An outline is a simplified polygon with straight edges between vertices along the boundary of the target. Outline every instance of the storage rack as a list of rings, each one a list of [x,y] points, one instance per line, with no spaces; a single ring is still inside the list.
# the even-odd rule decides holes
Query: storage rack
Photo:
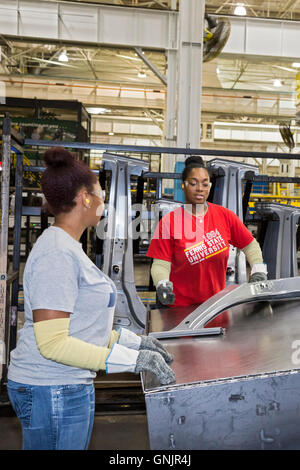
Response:
[[[20,136],[11,128],[11,121],[7,114],[3,120],[2,137],[2,170],[1,193],[1,226],[0,249],[0,344],[2,348],[1,363],[0,390],[3,383],[6,379],[9,354],[16,344],[19,280],[20,254],[21,225],[22,209],[22,184],[23,162],[23,146],[24,142]],[[9,212],[11,155],[12,149],[16,155],[15,182],[14,180],[15,198],[14,225],[12,270],[8,271],[8,243],[9,221]]]

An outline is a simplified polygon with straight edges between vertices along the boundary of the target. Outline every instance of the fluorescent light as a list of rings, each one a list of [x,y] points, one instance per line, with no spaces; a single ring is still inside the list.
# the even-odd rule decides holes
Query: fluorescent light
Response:
[[[300,63],[298,62],[294,62],[292,65],[292,67],[299,68],[300,68]]]
[[[234,14],[238,16],[245,16],[247,12],[246,13],[246,9],[243,3],[238,3],[236,7],[235,6]]]
[[[69,59],[68,58],[66,51],[62,51],[62,52],[59,56],[58,60],[61,62],[68,62]]]
[[[280,79],[274,79],[273,82],[273,86],[277,87],[281,87],[282,85],[282,83]]]
[[[121,54],[116,54],[116,56],[132,60],[139,61],[140,61],[140,59],[135,57],[125,55]],[[136,53],[135,55],[137,55]]]
[[[219,121],[215,121],[214,123],[214,127],[247,127],[252,128],[269,129],[278,130],[278,125],[259,124],[255,123],[239,123],[233,122]]]
[[[100,107],[87,107],[86,109],[88,113],[93,114],[101,114],[110,113],[111,111],[111,110],[106,108]]]
[[[109,132],[108,135],[112,135],[110,136],[114,135],[114,132]]]
[[[145,72],[141,71],[142,72],[138,72],[138,77],[141,78],[145,78],[147,76]]]

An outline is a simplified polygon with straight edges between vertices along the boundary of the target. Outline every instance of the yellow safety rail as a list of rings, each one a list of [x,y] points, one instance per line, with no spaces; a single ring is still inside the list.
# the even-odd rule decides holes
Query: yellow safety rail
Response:
[[[35,174],[28,171],[25,172],[28,173],[28,178],[32,184],[34,184],[38,187],[40,187],[41,186],[39,181],[36,175]],[[32,162],[23,154],[23,164],[27,166],[33,166]],[[14,166],[15,168],[16,166],[16,154],[13,150],[12,153],[12,158]]]

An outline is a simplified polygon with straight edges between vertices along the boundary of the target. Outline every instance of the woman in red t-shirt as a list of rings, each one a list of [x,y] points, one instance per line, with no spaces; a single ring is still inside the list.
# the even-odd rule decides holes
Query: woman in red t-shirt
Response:
[[[221,206],[207,202],[211,185],[210,177],[201,157],[194,156],[187,158],[182,175],[182,188],[185,194],[186,204],[166,215],[161,219],[155,230],[147,255],[154,259],[151,270],[151,274],[156,288],[158,300],[161,304],[176,307],[193,305],[202,303],[215,294],[225,288],[227,263],[229,255],[229,245],[236,247],[244,252],[251,268],[251,272],[249,282],[263,281],[267,279],[267,273],[266,266],[263,262],[260,246],[236,214]]]

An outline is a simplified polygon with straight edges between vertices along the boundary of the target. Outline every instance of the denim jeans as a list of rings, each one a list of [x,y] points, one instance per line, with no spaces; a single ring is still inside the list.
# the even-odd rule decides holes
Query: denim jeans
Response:
[[[94,384],[57,385],[49,386],[26,385],[8,380],[7,389],[12,406],[22,425],[23,447],[24,450],[84,450],[88,449],[92,431],[94,419],[95,399]]]

